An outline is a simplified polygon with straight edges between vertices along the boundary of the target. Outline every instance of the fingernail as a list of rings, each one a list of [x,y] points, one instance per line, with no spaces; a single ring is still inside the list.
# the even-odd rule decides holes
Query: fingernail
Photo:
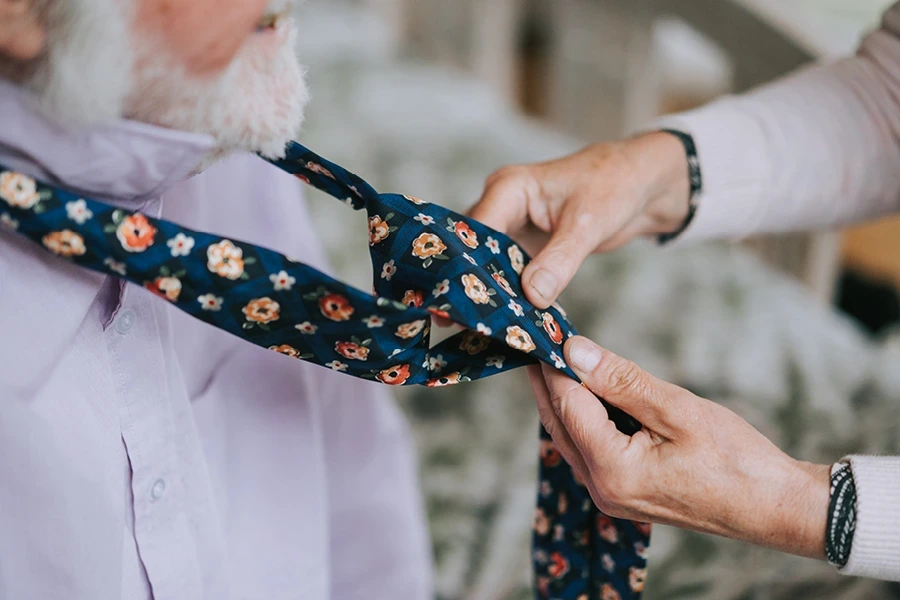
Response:
[[[555,298],[558,284],[557,278],[549,271],[544,269],[540,269],[532,275],[531,284],[534,289],[541,297],[549,302]]]
[[[602,350],[595,344],[584,338],[576,337],[571,340],[566,347],[566,351],[570,365],[575,369],[584,373],[592,372],[599,363],[602,357]]]

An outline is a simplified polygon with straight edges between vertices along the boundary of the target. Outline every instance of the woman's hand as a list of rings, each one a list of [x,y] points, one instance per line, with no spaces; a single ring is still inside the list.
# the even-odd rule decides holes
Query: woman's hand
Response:
[[[471,216],[521,241],[535,257],[523,274],[524,289],[529,300],[539,308],[547,308],[571,280],[583,260],[592,252],[601,252],[618,248],[637,236],[672,232],[680,226],[687,215],[690,189],[685,151],[681,143],[671,134],[656,132],[620,142],[595,144],[574,155],[547,163],[506,167],[489,176],[481,201],[469,212]]]
[[[728,537],[806,557],[824,559],[825,533],[830,491],[830,467],[796,461],[781,451],[749,424],[729,410],[654,377],[582,337],[570,339],[565,348],[566,360],[583,381],[584,387],[550,367],[530,367],[530,376],[542,421],[560,451],[588,488],[598,508],[611,516],[665,524]],[[618,431],[597,396],[631,414],[645,426],[631,438]]]

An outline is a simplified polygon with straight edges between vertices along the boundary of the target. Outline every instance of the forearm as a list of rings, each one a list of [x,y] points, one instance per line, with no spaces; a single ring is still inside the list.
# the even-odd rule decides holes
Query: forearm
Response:
[[[834,64],[809,68],[745,95],[726,98],[698,110],[662,119],[657,125],[681,129],[695,138],[705,185],[696,219],[682,238],[695,240],[716,237],[737,238],[756,233],[789,231],[830,227],[860,221],[896,211],[900,208],[900,50],[900,7],[886,14],[884,27],[866,38],[857,56]]]

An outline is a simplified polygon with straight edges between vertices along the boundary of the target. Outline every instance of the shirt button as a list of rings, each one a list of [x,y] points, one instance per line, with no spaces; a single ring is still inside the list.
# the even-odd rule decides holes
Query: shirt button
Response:
[[[118,332],[123,335],[129,332],[136,322],[136,313],[131,309],[124,309],[117,318],[115,323],[115,327]]]
[[[151,488],[150,493],[150,498],[152,502],[156,502],[164,496],[166,489],[166,485],[165,480],[161,479],[157,479],[154,483]]]

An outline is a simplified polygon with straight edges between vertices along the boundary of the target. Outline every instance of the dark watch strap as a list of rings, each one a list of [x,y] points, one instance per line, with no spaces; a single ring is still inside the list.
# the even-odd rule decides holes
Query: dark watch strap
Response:
[[[664,129],[660,131],[673,135],[681,142],[685,149],[690,186],[688,212],[684,220],[677,230],[657,236],[658,243],[662,245],[672,241],[681,235],[688,227],[694,219],[697,209],[698,197],[702,189],[703,180],[699,160],[694,141],[691,135],[681,131],[670,129]]]
[[[838,567],[844,567],[849,561],[856,524],[856,488],[850,465],[845,463],[839,463],[832,468],[831,483],[831,495],[826,533],[826,557],[829,563]]]

